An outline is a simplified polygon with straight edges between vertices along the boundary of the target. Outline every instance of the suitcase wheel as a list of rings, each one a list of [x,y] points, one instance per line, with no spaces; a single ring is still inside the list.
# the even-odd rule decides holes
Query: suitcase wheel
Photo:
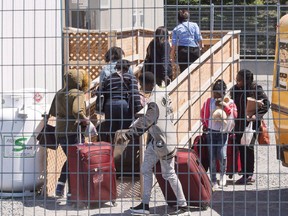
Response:
[[[114,201],[111,201],[113,207],[116,207],[118,205],[116,201],[117,200],[112,200]]]
[[[210,203],[202,203],[201,206],[201,212],[203,209],[203,211],[207,210],[210,205],[208,204]]]

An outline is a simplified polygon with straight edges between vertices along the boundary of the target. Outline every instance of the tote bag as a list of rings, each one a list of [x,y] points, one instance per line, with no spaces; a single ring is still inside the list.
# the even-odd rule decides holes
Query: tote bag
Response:
[[[251,121],[245,129],[241,138],[241,145],[250,146],[252,140],[255,133],[255,130],[253,130],[253,122]]]

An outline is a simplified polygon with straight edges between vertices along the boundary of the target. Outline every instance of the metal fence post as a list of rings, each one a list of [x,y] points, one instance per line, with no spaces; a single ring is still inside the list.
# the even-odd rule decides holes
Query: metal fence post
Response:
[[[215,7],[213,3],[211,4],[210,17],[210,39],[213,38],[214,26],[214,16],[215,12],[214,11]]]

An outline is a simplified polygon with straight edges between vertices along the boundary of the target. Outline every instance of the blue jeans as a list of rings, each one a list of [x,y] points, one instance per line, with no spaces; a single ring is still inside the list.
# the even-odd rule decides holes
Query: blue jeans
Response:
[[[217,171],[216,169],[216,164],[218,159],[219,162],[221,175],[224,175],[226,171],[226,166],[227,150],[228,134],[226,133],[222,133],[219,131],[217,131],[209,129],[208,132],[207,137],[207,141],[210,159],[210,166],[209,166],[211,178],[212,183],[215,183],[217,181],[216,176]]]
[[[110,135],[109,139],[111,143],[114,143],[114,139],[115,133],[117,130],[124,129],[128,129],[130,125],[132,122],[132,113],[126,100],[108,99],[108,100],[105,105],[104,112],[105,110],[105,119],[106,125],[105,123],[105,128],[102,130]]]

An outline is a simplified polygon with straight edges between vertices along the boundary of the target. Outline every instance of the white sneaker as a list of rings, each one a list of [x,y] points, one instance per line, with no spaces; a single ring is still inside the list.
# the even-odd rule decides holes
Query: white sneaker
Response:
[[[213,182],[212,185],[212,190],[214,191],[218,189],[219,187],[217,183],[218,182]]]
[[[226,186],[227,181],[226,178],[226,174],[220,176],[220,180],[219,185],[222,187]]]

